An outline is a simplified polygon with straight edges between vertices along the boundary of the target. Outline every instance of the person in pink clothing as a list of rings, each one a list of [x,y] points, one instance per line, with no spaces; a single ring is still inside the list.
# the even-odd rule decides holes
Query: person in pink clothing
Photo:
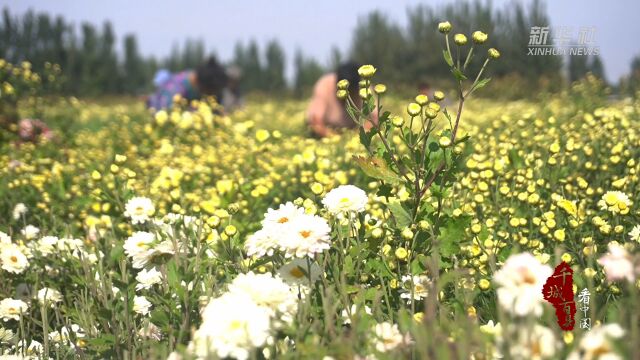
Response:
[[[337,71],[323,75],[315,84],[312,97],[307,110],[307,124],[311,132],[313,137],[326,137],[334,134],[343,129],[352,129],[358,127],[354,120],[350,118],[346,110],[345,102],[337,98],[337,81],[344,79],[349,80],[349,90],[351,98],[355,101],[357,105],[361,105],[361,100],[358,94],[358,86],[359,78],[358,71],[359,65],[354,63],[349,62],[339,66]],[[373,121],[378,121],[374,113]],[[367,123],[367,128],[371,128],[371,123]]]

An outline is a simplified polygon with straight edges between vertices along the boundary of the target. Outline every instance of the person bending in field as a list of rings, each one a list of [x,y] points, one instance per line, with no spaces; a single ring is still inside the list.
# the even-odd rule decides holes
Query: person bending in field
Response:
[[[210,57],[206,62],[202,64],[194,70],[187,70],[173,74],[169,73],[165,70],[158,71],[154,79],[154,85],[157,87],[155,93],[149,96],[147,100],[147,107],[155,110],[168,109],[172,107],[174,96],[179,95],[188,101],[199,99],[203,96],[214,95],[219,103],[222,98],[223,89],[227,84],[228,78],[225,70],[214,57]]]
[[[359,64],[350,62],[340,65],[336,71],[322,76],[314,85],[313,94],[307,110],[307,124],[313,137],[326,137],[334,134],[341,129],[352,129],[357,127],[356,122],[350,118],[346,110],[346,102],[337,98],[337,81],[344,79],[349,80],[349,92],[351,97],[355,102],[357,106],[362,106],[362,101],[358,94],[358,84],[360,79],[358,73]],[[371,120],[377,123],[377,114],[374,113]],[[368,129],[372,126],[371,122],[367,122],[364,127]]]

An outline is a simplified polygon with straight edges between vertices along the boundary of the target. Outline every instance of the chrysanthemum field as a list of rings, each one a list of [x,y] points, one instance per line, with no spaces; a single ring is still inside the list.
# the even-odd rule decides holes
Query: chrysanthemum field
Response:
[[[394,69],[360,68],[362,106],[347,98],[354,120],[362,124],[372,112],[379,112],[379,124],[320,140],[308,138],[304,124],[305,101],[288,99],[254,99],[242,110],[223,115],[212,100],[176,105],[173,110],[150,113],[137,101],[89,101],[67,98],[25,96],[17,103],[22,118],[46,118],[54,134],[31,142],[21,141],[15,129],[1,130],[0,154],[0,359],[65,359],[400,359],[628,359],[640,357],[640,99],[609,101],[604,86],[591,77],[560,93],[542,96],[536,101],[500,101],[479,97],[488,81],[483,72],[500,66],[499,52],[485,47],[486,34],[473,35],[475,56],[487,58],[479,74],[466,72],[465,57],[453,60],[449,46],[469,49],[466,38],[449,38],[445,23],[445,57],[457,87],[437,91],[434,97],[402,98],[375,82],[375,72]],[[573,330],[561,330],[553,306],[543,298],[543,284],[563,260],[573,269],[573,292],[577,308]],[[23,78],[31,76],[28,65],[2,62],[2,70]],[[3,83],[3,97],[11,85],[11,79]]]

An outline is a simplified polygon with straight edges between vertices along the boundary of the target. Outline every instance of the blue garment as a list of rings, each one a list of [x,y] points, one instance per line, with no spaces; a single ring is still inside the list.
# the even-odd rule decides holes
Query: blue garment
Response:
[[[200,98],[200,95],[197,90],[192,84],[190,80],[193,71],[183,71],[169,76],[157,89],[155,93],[148,98],[147,106],[156,110],[172,108],[173,102],[174,95],[180,95],[188,101]]]
[[[167,81],[171,78],[171,73],[169,70],[165,69],[159,69],[154,76],[153,83],[155,88],[159,88]]]

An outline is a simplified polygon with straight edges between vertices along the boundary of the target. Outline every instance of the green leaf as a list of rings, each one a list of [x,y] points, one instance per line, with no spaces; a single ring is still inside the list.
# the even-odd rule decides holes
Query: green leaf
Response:
[[[463,240],[466,228],[470,222],[470,218],[462,216],[458,217],[451,217],[447,218],[441,229],[441,234],[439,238],[440,242],[440,251],[442,256],[450,257],[460,251],[460,242]]]
[[[170,325],[169,324],[169,319],[167,313],[164,309],[156,309],[151,311],[151,318],[152,322],[158,326],[162,327]]]
[[[379,290],[375,288],[370,288],[365,291],[365,295],[364,296],[367,301],[374,301],[377,297]]]
[[[467,79],[467,78],[458,68],[454,68],[453,67],[452,72],[458,81],[462,81]]]
[[[346,292],[349,294],[354,294],[360,291],[360,287],[359,287],[355,285],[346,285]]]
[[[343,270],[345,273],[349,274],[353,272],[354,268],[353,260],[351,256],[350,255],[346,255],[344,259]]]
[[[477,82],[475,88],[474,86],[474,91],[481,88],[485,86],[490,82],[491,78],[486,78]]]
[[[449,51],[445,50],[443,50],[443,55],[445,60],[447,64],[451,67],[453,66],[453,60]]]
[[[359,116],[355,109],[350,105],[347,105],[346,108],[348,114],[351,119],[355,122],[361,125]]]
[[[412,221],[409,213],[402,205],[399,201],[390,201],[387,206],[393,215],[396,221],[397,226],[400,228],[406,227],[411,224]]]
[[[368,149],[370,146],[372,137],[376,130],[372,129],[368,132],[365,131],[363,127],[360,127],[359,132],[360,142],[364,147]]]
[[[411,266],[411,272],[413,275],[417,275],[423,273],[427,270],[427,262],[428,258],[424,255],[422,254],[418,254],[416,258],[412,261]]]
[[[392,169],[388,167],[387,163],[382,159],[378,157],[367,157],[354,155],[353,159],[366,175],[393,184],[398,184],[402,182],[402,179]]]

